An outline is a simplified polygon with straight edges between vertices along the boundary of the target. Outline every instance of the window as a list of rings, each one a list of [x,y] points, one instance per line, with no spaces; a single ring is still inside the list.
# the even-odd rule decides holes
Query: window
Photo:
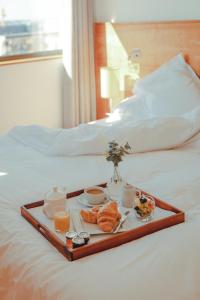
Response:
[[[65,0],[0,0],[0,59],[2,60],[13,57],[21,58],[25,56],[31,56],[55,54],[62,54],[62,49],[61,30],[62,22],[63,4]]]

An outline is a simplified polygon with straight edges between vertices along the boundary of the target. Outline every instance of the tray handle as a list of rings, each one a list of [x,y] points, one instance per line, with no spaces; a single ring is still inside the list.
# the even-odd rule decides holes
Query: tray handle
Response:
[[[38,231],[40,231],[40,233],[41,233],[47,237],[48,236],[48,232],[47,229],[42,226],[43,225],[37,224]]]
[[[47,227],[41,224],[37,223],[37,228],[39,232],[49,240],[52,241],[54,241],[56,244],[60,242],[60,241],[55,234],[51,233]]]

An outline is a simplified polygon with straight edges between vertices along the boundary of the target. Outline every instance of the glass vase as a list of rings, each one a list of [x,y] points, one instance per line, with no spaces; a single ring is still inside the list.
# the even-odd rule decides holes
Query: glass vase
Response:
[[[119,202],[120,197],[123,184],[123,181],[121,176],[120,173],[118,165],[114,165],[113,175],[107,183],[107,187],[108,193],[110,199]]]

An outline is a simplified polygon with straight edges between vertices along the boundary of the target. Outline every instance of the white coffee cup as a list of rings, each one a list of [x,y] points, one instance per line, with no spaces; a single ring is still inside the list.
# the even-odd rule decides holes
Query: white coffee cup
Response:
[[[88,202],[89,203],[93,205],[97,205],[102,204],[105,200],[106,195],[105,192],[104,188],[97,186],[93,186],[84,190],[84,195]]]

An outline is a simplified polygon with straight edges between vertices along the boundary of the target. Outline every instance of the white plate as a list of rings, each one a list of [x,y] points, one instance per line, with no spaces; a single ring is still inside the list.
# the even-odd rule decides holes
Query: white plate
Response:
[[[80,215],[80,209],[75,208],[70,210],[70,216],[73,224],[74,230],[74,231],[78,232],[85,231],[91,234],[92,235],[112,234],[114,234],[111,232],[104,232],[99,228],[97,224],[93,224],[85,222]],[[130,223],[126,220],[122,226],[119,230],[119,232],[123,232],[127,230],[128,226],[127,227],[127,222]]]
[[[97,204],[99,205],[89,203],[87,198],[86,198],[84,194],[82,194],[77,198],[79,199],[77,199],[79,203],[85,206],[90,207],[91,207],[101,206],[105,204],[110,200],[107,198],[105,198],[104,202],[102,202],[101,204]]]

